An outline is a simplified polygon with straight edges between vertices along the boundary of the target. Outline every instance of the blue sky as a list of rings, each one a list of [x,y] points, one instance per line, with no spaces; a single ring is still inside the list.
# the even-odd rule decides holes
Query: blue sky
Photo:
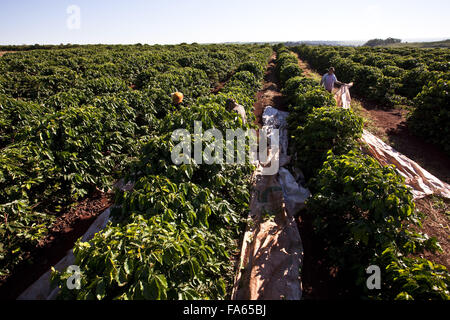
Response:
[[[367,40],[375,37],[382,38],[391,36],[403,39],[439,39],[450,38],[450,0],[403,1],[389,0],[366,1],[292,0],[207,0],[148,0],[109,1],[103,0],[0,0],[0,44],[113,43],[158,43],[162,44],[186,42],[195,42],[264,41],[325,40]],[[69,29],[67,23],[70,16],[66,10],[71,5],[76,5],[80,10],[80,29]]]

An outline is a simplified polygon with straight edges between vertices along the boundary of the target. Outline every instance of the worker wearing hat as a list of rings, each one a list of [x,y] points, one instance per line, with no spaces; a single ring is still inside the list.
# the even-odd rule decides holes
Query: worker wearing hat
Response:
[[[245,108],[232,99],[227,99],[226,102],[226,106],[225,104],[226,109],[230,112],[235,112],[241,117],[243,125],[244,124],[246,124],[246,115]]]
[[[172,100],[173,104],[178,105],[182,103],[184,97],[183,93],[176,91],[178,92],[173,92],[172,95]]]
[[[325,89],[331,93],[333,88],[335,84],[341,85],[343,84],[339,81],[337,79],[334,73],[335,70],[334,67],[330,67],[327,73],[323,75],[323,76],[321,80],[320,85],[324,84]]]

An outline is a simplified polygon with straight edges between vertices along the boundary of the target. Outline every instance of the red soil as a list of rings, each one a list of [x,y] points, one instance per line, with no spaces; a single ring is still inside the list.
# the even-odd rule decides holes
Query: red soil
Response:
[[[76,240],[84,234],[95,219],[99,215],[111,205],[112,201],[110,195],[105,193],[97,192],[96,194],[80,202],[74,207],[69,209],[64,213],[57,217],[48,234],[31,252],[27,252],[28,257],[24,262],[16,267],[13,274],[6,278],[0,279],[0,299],[15,299],[30,285],[35,281],[52,266],[65,256],[68,250],[72,248]]]

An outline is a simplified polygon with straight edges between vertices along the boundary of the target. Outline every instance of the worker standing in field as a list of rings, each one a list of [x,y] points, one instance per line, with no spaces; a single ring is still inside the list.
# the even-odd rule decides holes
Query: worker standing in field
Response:
[[[334,67],[330,67],[327,73],[323,75],[323,76],[321,80],[320,85],[324,84],[325,89],[331,93],[333,88],[335,84],[342,85],[342,83],[338,81],[334,73],[335,70]]]
[[[245,110],[243,106],[238,104],[232,99],[227,99],[226,104],[226,109],[231,112],[235,112],[241,117],[243,125],[244,124],[246,124],[246,115]]]

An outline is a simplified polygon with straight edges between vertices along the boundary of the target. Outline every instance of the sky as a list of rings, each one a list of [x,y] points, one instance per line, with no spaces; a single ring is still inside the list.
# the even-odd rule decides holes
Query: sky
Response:
[[[407,1],[399,0],[356,1],[302,0],[173,0],[121,0],[0,0],[0,44],[48,44],[73,43],[86,44],[90,43],[127,44],[141,43],[160,44],[193,43],[297,41],[302,40],[365,40],[390,37],[406,40],[417,39],[427,39],[434,40],[450,38],[450,1],[446,0]]]

